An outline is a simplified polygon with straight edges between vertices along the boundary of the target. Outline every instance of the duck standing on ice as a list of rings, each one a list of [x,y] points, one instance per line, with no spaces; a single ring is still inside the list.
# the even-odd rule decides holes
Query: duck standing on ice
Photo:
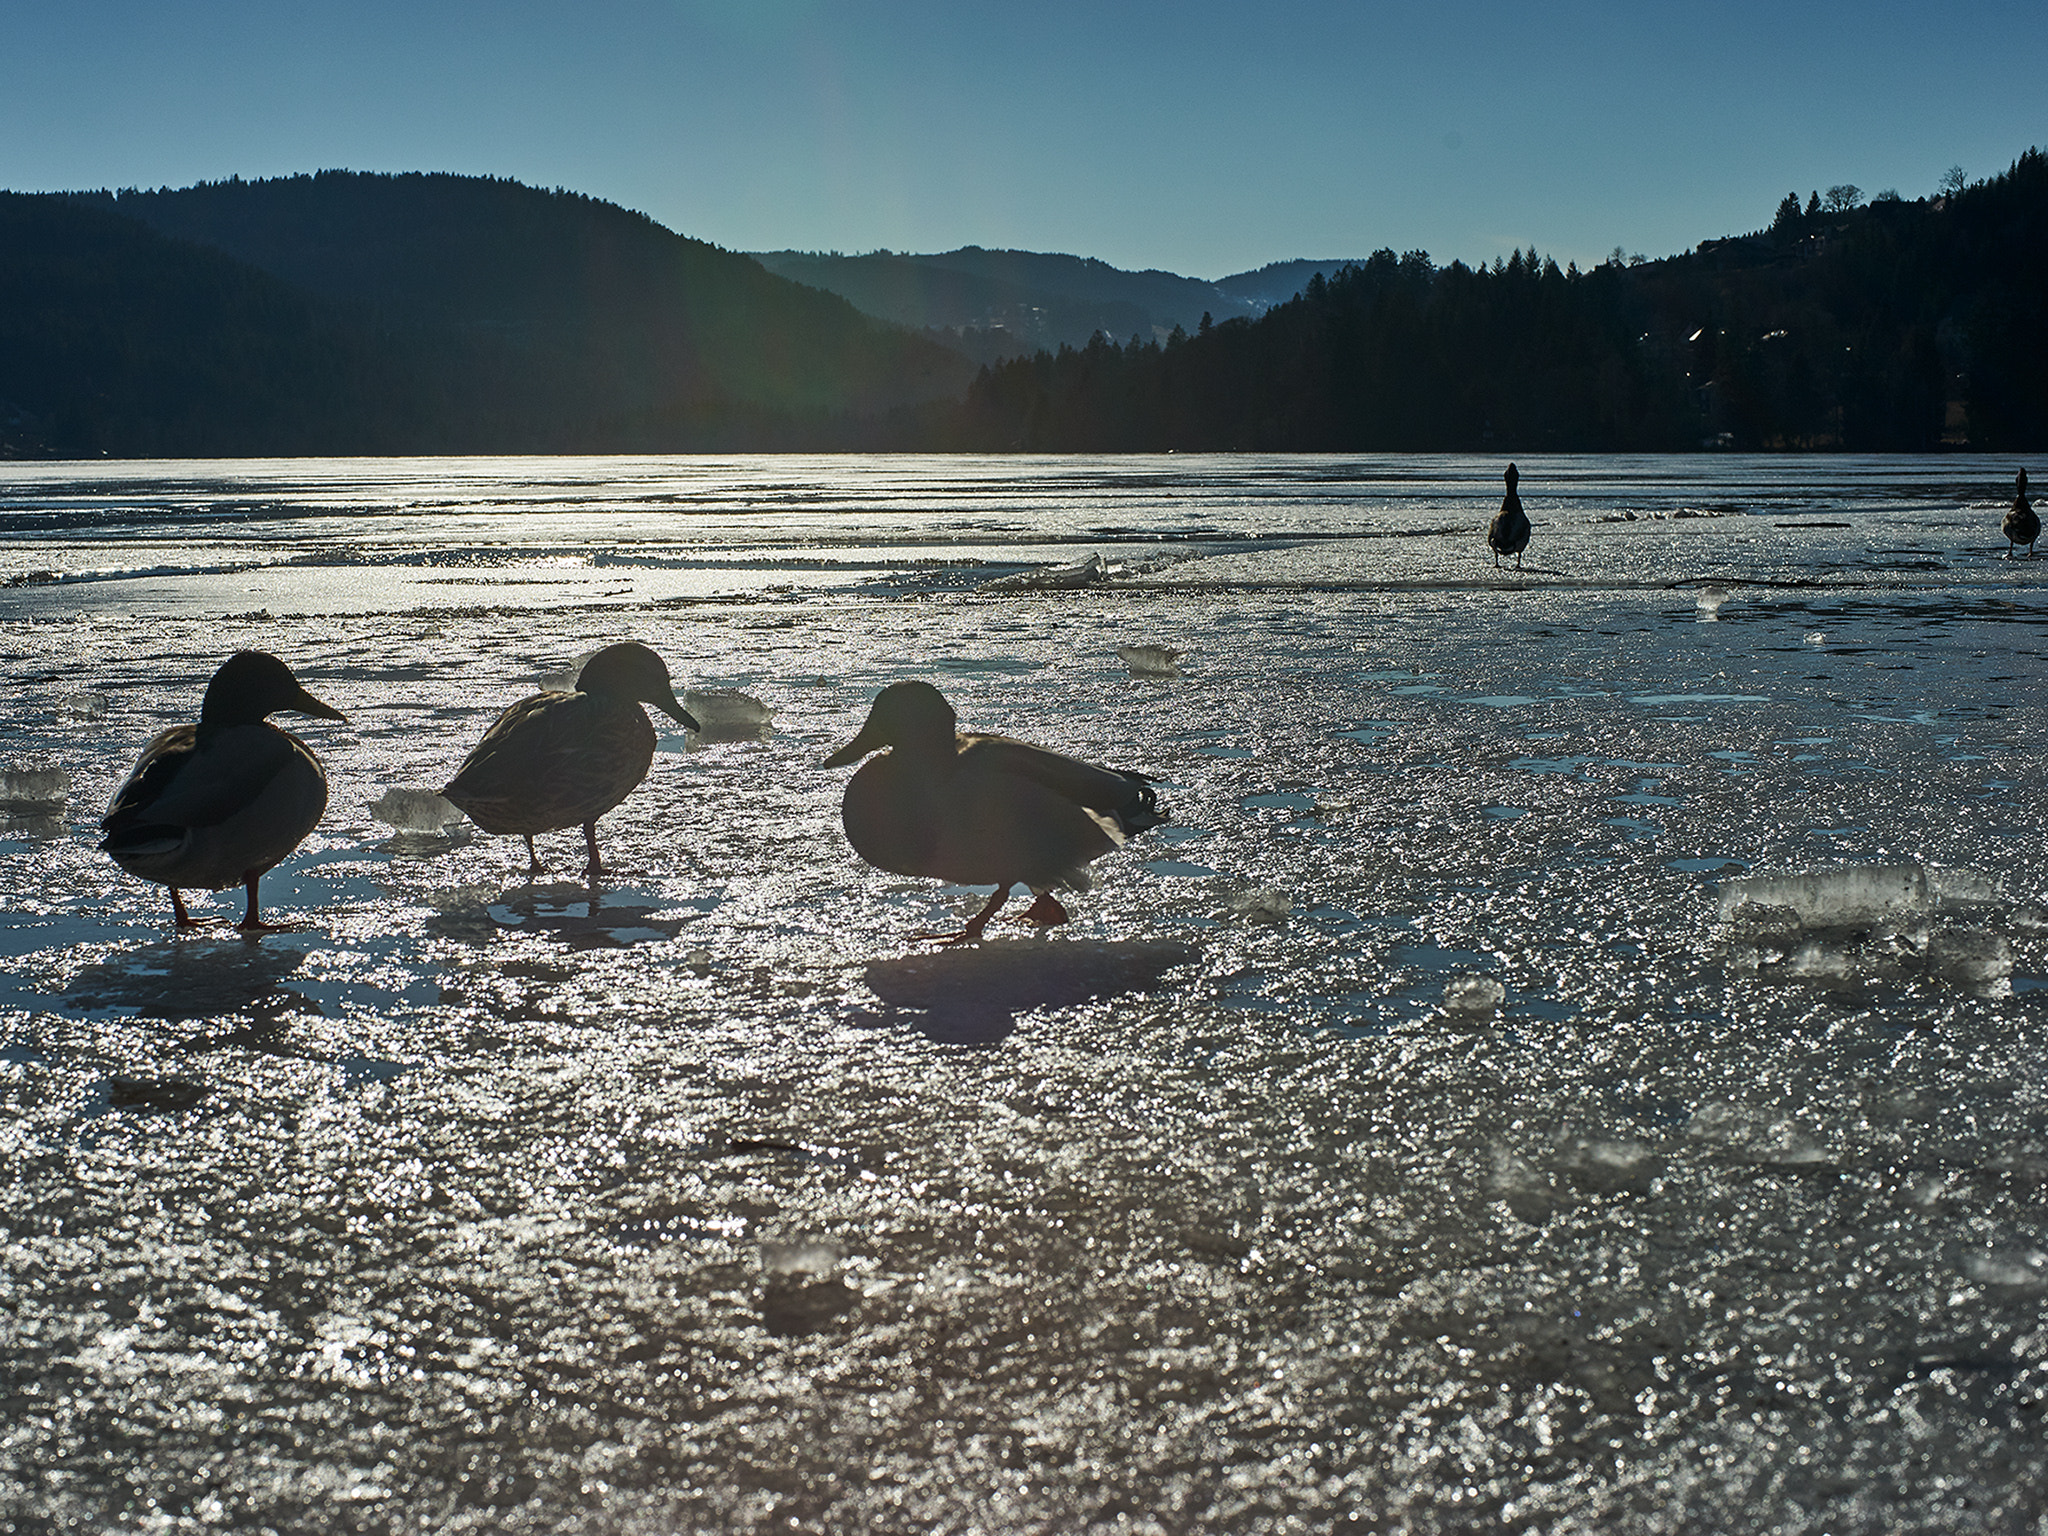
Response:
[[[1494,562],[1497,568],[1503,555],[1514,555],[1517,569],[1521,569],[1521,556],[1530,541],[1531,524],[1523,509],[1516,489],[1519,477],[1517,467],[1511,462],[1505,472],[1506,492],[1500,508],[1488,527],[1487,541],[1494,554]]]
[[[2028,546],[2028,559],[2033,557],[2033,547],[2040,535],[2041,528],[2040,517],[2031,506],[2027,496],[2028,473],[2022,467],[2017,473],[2015,498],[2011,508],[2005,514],[2000,528],[2009,541],[2007,559],[2013,558],[2015,546],[2022,543]]]
[[[106,835],[100,845],[126,872],[169,887],[177,928],[196,926],[182,901],[181,888],[223,889],[241,883],[248,893],[244,932],[268,931],[258,912],[258,879],[294,850],[318,823],[328,802],[328,784],[319,760],[301,739],[269,723],[266,716],[283,710],[341,722],[347,717],[307,692],[282,660],[264,651],[241,651],[228,658],[207,685],[198,723],[174,726],[151,739],[101,822]]]
[[[441,793],[488,834],[524,836],[531,873],[541,869],[533,841],[535,834],[580,825],[588,848],[587,880],[603,874],[595,833],[596,821],[623,801],[643,781],[651,765],[657,737],[640,704],[652,704],[690,730],[699,724],[675,698],[666,664],[647,646],[627,641],[598,650],[581,668],[574,692],[543,691],[505,709]]]
[[[1023,919],[1045,927],[1066,923],[1069,915],[1052,890],[1090,890],[1089,862],[1168,818],[1158,805],[1151,776],[1089,763],[1010,738],[958,732],[955,710],[932,685],[910,680],[883,688],[856,738],[825,760],[825,767],[842,767],[880,750],[855,773],[845,792],[841,814],[848,839],[863,861],[890,872],[969,885],[995,884],[994,895],[957,935],[923,935],[949,944],[977,940],[1018,883],[1029,886],[1037,898]]]

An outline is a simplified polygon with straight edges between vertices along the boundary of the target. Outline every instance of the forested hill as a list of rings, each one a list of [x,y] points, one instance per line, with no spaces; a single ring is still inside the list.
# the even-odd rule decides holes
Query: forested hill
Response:
[[[1380,252],[1252,321],[1234,320],[1163,344],[1115,345],[1109,338],[984,370],[958,422],[958,447],[1049,451],[1200,450],[1655,451],[1711,446],[1925,451],[1947,444],[1994,450],[2048,447],[2048,155],[2031,149],[2006,174],[1929,201],[1785,199],[1769,229],[1657,262],[1612,262],[1585,273],[1521,251],[1489,267],[1437,266],[1423,253]]]
[[[236,451],[640,451],[865,445],[880,440],[888,413],[918,402],[959,398],[974,370],[961,355],[861,314],[843,300],[772,276],[749,258],[673,234],[641,215],[586,197],[485,178],[328,172],[271,181],[210,183],[182,190],[6,199],[8,284],[0,287],[0,333],[45,366],[0,362],[0,436],[31,452],[205,453],[224,441],[256,444]],[[180,363],[181,339],[202,330],[216,361],[202,379]],[[282,356],[317,337],[327,364],[303,371]],[[122,314],[123,348],[95,344],[111,312]],[[179,399],[169,416],[150,402]]]

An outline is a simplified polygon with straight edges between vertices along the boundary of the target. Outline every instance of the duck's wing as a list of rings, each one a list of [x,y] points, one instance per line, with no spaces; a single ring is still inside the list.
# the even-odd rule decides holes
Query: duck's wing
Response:
[[[264,722],[219,730],[200,742],[195,725],[175,727],[153,737],[101,823],[111,842],[151,833],[145,830],[217,827],[250,806],[296,758],[311,754],[289,734]]]
[[[523,700],[504,711],[441,794],[475,818],[500,814],[541,831],[587,820],[617,804],[645,776],[655,745],[654,732],[636,703],[603,703],[588,694],[549,693]]]
[[[1105,767],[1007,737],[963,734],[959,739],[960,772],[1007,774],[1030,780],[1075,804],[1114,819],[1123,836],[1134,835],[1169,819],[1157,802],[1154,777],[1134,771]]]
[[[130,774],[116,792],[102,821],[102,829],[111,834],[118,833],[148,819],[151,806],[166,792],[192,756],[196,742],[196,726],[189,724],[164,730],[146,744]]]
[[[575,707],[583,695],[550,691],[519,701],[502,712],[441,793],[460,804],[459,797],[492,800],[530,788],[534,780],[574,754],[586,711]]]

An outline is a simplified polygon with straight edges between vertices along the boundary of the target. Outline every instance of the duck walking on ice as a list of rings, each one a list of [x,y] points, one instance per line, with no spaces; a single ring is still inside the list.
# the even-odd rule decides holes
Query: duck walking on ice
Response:
[[[264,651],[239,651],[227,659],[207,685],[198,723],[174,726],[151,739],[101,822],[106,835],[100,845],[126,872],[169,887],[177,928],[196,926],[181,898],[181,888],[223,889],[241,883],[248,893],[242,931],[259,932],[272,928],[259,915],[259,878],[290,854],[318,823],[328,802],[328,782],[318,758],[301,739],[269,723],[266,716],[283,710],[341,722],[347,717],[307,692],[282,660]]]
[[[894,873],[997,888],[987,903],[957,935],[922,935],[950,944],[978,939],[1018,883],[1031,887],[1036,899],[1023,918],[1044,927],[1066,923],[1069,915],[1052,890],[1087,891],[1091,886],[1088,864],[1136,834],[1166,821],[1148,775],[1100,766],[1003,736],[960,733],[954,709],[932,685],[908,680],[883,688],[856,738],[825,760],[825,767],[842,767],[879,751],[855,773],[845,792],[842,811],[847,838],[863,861]]]
[[[2027,496],[2028,473],[2022,467],[2017,473],[2015,498],[2011,508],[2004,515],[2000,529],[2009,540],[2007,559],[2014,558],[2014,548],[2020,544],[2028,545],[2028,559],[2033,558],[2033,547],[2040,535],[2041,527],[2040,517],[2032,507]]]
[[[666,664],[647,646],[627,641],[598,650],[581,669],[573,692],[546,691],[513,704],[498,718],[441,793],[487,833],[525,837],[531,873],[542,870],[532,838],[539,833],[581,825],[588,850],[587,880],[603,874],[596,838],[596,821],[623,801],[646,778],[658,738],[640,705],[652,704],[690,730],[699,724],[675,698]]]
[[[1511,462],[1505,472],[1506,492],[1500,509],[1488,526],[1487,541],[1494,554],[1494,562],[1497,568],[1503,555],[1514,555],[1517,569],[1521,569],[1521,556],[1530,541],[1531,524],[1523,509],[1516,489],[1519,477],[1517,467]]]

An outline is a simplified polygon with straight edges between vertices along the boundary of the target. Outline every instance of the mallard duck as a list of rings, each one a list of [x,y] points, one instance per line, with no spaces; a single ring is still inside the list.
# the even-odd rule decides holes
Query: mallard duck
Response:
[[[321,819],[329,794],[321,763],[301,739],[267,722],[268,714],[288,711],[341,722],[346,716],[308,693],[283,661],[266,652],[244,651],[232,655],[215,673],[205,692],[199,721],[164,730],[150,741],[104,817],[102,848],[127,872],[169,887],[177,927],[195,926],[179,894],[182,888],[222,889],[241,883],[248,892],[244,931],[268,930],[259,917],[258,880],[296,847]]]
[[[596,821],[619,804],[643,781],[651,765],[657,737],[640,704],[651,704],[691,730],[699,724],[675,698],[666,665],[650,647],[626,641],[597,651],[580,670],[574,692],[543,691],[504,710],[441,793],[487,833],[523,835],[533,873],[542,869],[532,840],[537,833],[581,825],[588,850],[587,879],[603,874],[596,838]]]
[[[1519,477],[1517,467],[1511,462],[1505,471],[1506,493],[1500,508],[1489,525],[1487,537],[1497,568],[1503,555],[1515,555],[1517,570],[1521,569],[1521,556],[1530,541],[1531,525],[1522,507],[1516,488]]]
[[[2034,545],[2040,536],[2041,526],[2040,517],[2030,505],[2027,495],[2028,472],[2023,467],[2017,472],[2016,495],[2013,504],[2003,517],[2001,529],[2009,541],[2008,558],[2013,558],[2014,547],[2023,543],[2028,546],[2028,558],[2032,558]]]
[[[1023,920],[1050,927],[1070,920],[1052,889],[1089,890],[1089,862],[1168,818],[1158,806],[1150,775],[1094,765],[1007,737],[958,733],[956,712],[935,687],[920,681],[905,681],[883,688],[856,738],[825,761],[824,767],[843,767],[885,747],[890,749],[862,766],[847,785],[842,808],[845,831],[856,853],[869,864],[894,873],[997,888],[987,903],[958,934],[922,936],[953,944],[978,939],[1016,884],[1028,885],[1037,898]]]

